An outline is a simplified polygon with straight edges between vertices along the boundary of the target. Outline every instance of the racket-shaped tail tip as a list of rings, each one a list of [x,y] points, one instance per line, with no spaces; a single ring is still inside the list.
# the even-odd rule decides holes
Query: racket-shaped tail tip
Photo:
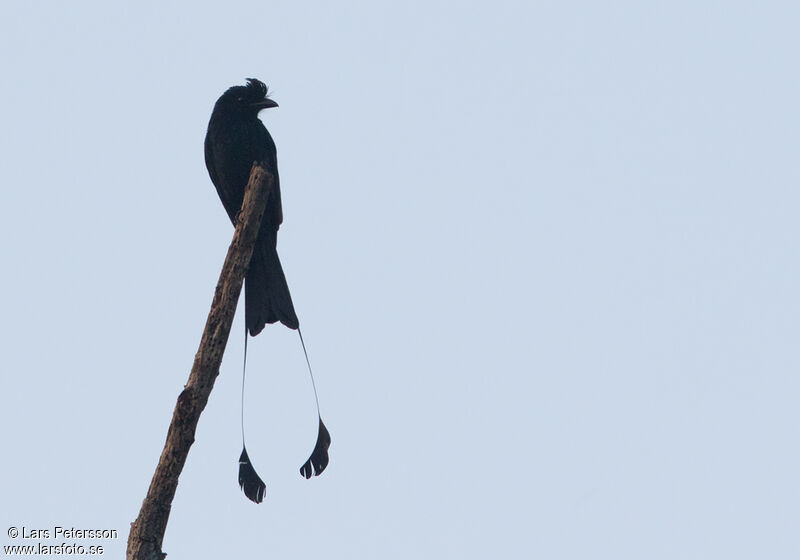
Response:
[[[318,435],[316,444],[308,460],[304,463],[300,469],[300,474],[309,480],[313,476],[319,476],[325,469],[329,462],[329,457],[328,450],[331,444],[331,437],[320,416]]]
[[[250,461],[246,448],[243,447],[242,453],[239,459],[239,474],[238,478],[240,487],[248,499],[258,504],[262,502],[265,495],[266,488],[265,484],[256,472]]]

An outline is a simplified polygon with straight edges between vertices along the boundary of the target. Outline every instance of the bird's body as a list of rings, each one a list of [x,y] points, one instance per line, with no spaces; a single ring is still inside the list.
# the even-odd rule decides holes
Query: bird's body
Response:
[[[259,80],[248,80],[248,85],[231,87],[218,100],[213,110],[205,140],[205,159],[208,172],[229,217],[234,224],[240,210],[253,163],[260,162],[273,176],[274,180],[260,228],[257,242],[245,281],[245,319],[248,331],[254,336],[264,328],[265,324],[279,321],[291,329],[298,329],[299,323],[277,252],[277,233],[282,221],[282,208],[275,142],[257,115],[260,110],[278,105],[267,97],[267,87]]]
[[[245,321],[248,332],[253,336],[261,332],[266,324],[279,321],[291,329],[297,329],[312,381],[319,419],[317,441],[309,458],[300,468],[301,475],[307,478],[321,474],[328,465],[331,437],[320,416],[313,375],[293,303],[277,252],[277,234],[283,218],[275,142],[257,115],[260,110],[278,105],[268,97],[267,87],[259,80],[249,79],[246,86],[235,86],[228,89],[217,101],[211,116],[205,141],[205,159],[208,172],[227,213],[234,225],[240,211],[253,165],[256,161],[272,174],[273,182],[261,223],[256,243],[245,279]],[[247,497],[258,504],[263,500],[267,486],[253,468],[244,443],[244,412],[242,407],[242,432],[243,448],[239,460],[239,484]],[[244,373],[243,369],[242,403],[244,403]]]

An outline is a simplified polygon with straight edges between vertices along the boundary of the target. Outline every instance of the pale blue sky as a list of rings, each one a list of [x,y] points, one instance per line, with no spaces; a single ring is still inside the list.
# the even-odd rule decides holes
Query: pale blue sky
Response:
[[[800,304],[798,151],[800,128],[797,32],[800,8],[789,2],[501,2],[477,2],[228,2],[222,7],[164,3],[48,2],[5,5],[0,16],[0,44],[3,62],[0,215],[3,309],[0,419],[6,435],[0,473],[0,536],[8,526],[116,528],[122,538],[104,543],[109,557],[120,557],[160,453],[176,397],[187,378],[232,230],[204,168],[202,142],[213,103],[226,88],[254,76],[268,83],[281,107],[261,113],[278,146],[285,218],[278,244],[316,374],[324,418],[334,439],[325,475],[307,482],[297,474],[317,435],[313,397],[296,334],[275,325],[251,341],[247,395],[248,451],[269,489],[260,507],[245,500],[236,483],[242,335],[240,316],[178,488],[163,548],[172,558],[619,559],[798,558],[800,514],[798,430]]]

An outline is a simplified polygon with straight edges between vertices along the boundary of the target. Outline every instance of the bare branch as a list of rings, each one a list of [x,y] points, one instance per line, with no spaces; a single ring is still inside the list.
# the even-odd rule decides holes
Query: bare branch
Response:
[[[127,560],[162,560],[166,555],[161,549],[172,503],[178,484],[178,480],[193,442],[199,417],[206,405],[217,376],[228,339],[237,304],[259,231],[262,217],[273,183],[273,176],[256,162],[252,168],[234,233],[215,292],[211,308],[187,384],[179,396],[168,431],[165,445],[137,519],[131,525],[127,548]]]

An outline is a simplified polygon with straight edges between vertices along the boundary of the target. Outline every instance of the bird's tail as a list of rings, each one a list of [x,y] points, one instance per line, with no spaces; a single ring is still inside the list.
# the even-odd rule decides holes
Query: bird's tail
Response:
[[[250,264],[245,283],[245,317],[248,330],[252,336],[258,335],[267,323],[274,323],[279,321],[291,329],[297,329],[300,324],[295,311],[288,286],[276,249],[277,233],[268,233],[262,231],[257,242]]]

